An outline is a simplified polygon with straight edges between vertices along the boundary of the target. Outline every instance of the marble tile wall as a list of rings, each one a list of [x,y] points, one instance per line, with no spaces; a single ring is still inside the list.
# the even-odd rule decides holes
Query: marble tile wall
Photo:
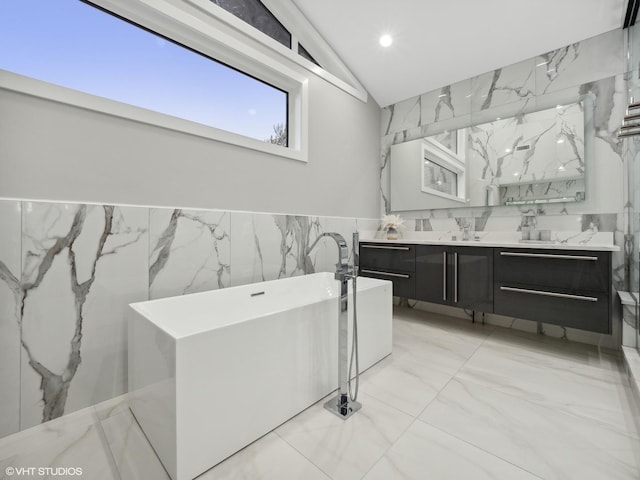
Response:
[[[21,233],[21,203],[13,201],[0,202],[0,264],[0,386],[0,406],[3,412],[8,412],[0,416],[0,436],[17,431],[19,427],[20,387],[20,356],[21,352],[20,337],[20,309],[22,294],[20,285],[21,245],[20,237]]]
[[[626,64],[626,31],[615,30],[439,89],[383,108],[381,127],[381,204],[383,212],[392,211],[389,194],[390,145],[454,129],[470,126],[575,102],[586,95],[593,103],[593,118],[585,116],[585,130],[594,134],[585,138],[586,164],[586,198],[585,202],[544,204],[533,207],[529,205],[424,210],[399,212],[411,230],[455,230],[472,219],[476,231],[517,231],[520,227],[522,214],[533,210],[536,214],[538,228],[547,228],[558,231],[587,232],[594,230],[613,232],[615,244],[621,247],[621,251],[614,254],[614,286],[618,289],[627,289],[637,263],[637,247],[629,246],[628,229],[632,201],[640,202],[628,195],[629,156],[626,143],[616,137],[628,102],[627,81],[632,74]],[[547,325],[541,327],[547,334],[592,343],[601,343],[603,338],[587,338],[579,332],[570,332]],[[516,319],[494,319],[498,324],[536,331],[537,324]],[[605,342],[616,348],[620,343],[620,311],[614,315],[615,332],[613,336],[606,336]],[[635,186],[640,177],[636,175],[629,183]]]
[[[13,433],[125,393],[127,389],[127,348],[126,311],[129,303],[323,271],[333,271],[338,251],[330,239],[322,239],[311,252],[308,248],[323,231],[338,231],[351,244],[352,233],[357,230],[375,230],[378,220],[141,207],[73,204],[0,200],[0,381],[3,387],[0,391],[0,437]]]
[[[627,171],[628,171],[625,196],[628,200],[625,204],[625,210],[627,225],[627,234],[625,238],[624,249],[629,260],[626,265],[627,275],[629,279],[628,290],[637,293],[640,289],[640,249],[639,245],[640,233],[640,137],[629,137],[624,144],[624,157],[627,163]],[[628,58],[628,70],[627,77],[629,98],[637,102],[640,98],[640,23],[627,30]],[[640,333],[638,329],[637,309],[631,313],[626,305],[623,317],[625,322],[624,326],[627,330],[623,337],[625,345],[640,348]]]

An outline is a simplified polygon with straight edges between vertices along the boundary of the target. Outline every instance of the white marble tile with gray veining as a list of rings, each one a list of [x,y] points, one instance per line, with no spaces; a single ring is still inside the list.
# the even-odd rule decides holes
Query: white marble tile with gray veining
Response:
[[[526,98],[502,105],[500,105],[483,110],[476,111],[471,114],[472,121],[465,126],[488,123],[508,118],[516,117],[539,110],[535,101],[535,97],[526,97]]]
[[[636,312],[636,305],[623,305],[622,320],[622,345],[637,348],[638,346],[637,340],[638,334],[638,330]]]
[[[626,70],[624,51],[624,30],[617,29],[558,49],[536,57],[536,94],[542,94],[620,74]]]
[[[232,284],[239,285],[283,278],[315,272],[316,265],[319,261],[324,262],[324,252],[322,248],[310,251],[309,248],[324,228],[319,217],[240,213],[231,213],[231,219],[233,242],[231,253],[233,267]]]
[[[534,96],[535,88],[535,58],[526,60],[471,78],[471,92],[472,96],[471,111],[474,113],[490,109],[498,106],[530,99]]]
[[[468,320],[456,319],[432,312],[428,313],[429,323],[424,321],[424,311],[416,310],[402,310],[403,320],[394,322],[394,358],[406,354],[406,360],[425,365],[429,365],[432,370],[446,374],[453,375],[463,366],[492,331],[493,327],[480,325],[470,326]],[[417,308],[423,302],[415,302]]]
[[[20,356],[21,352],[20,335],[20,327],[22,292],[20,279],[21,275],[21,203],[17,201],[0,201],[0,223],[2,227],[0,231],[0,386],[0,404],[3,414],[0,418],[0,437],[16,432],[20,429],[19,421],[20,399]]]
[[[629,423],[626,413],[631,409],[622,397],[616,402],[611,399],[618,399],[618,393],[625,385],[626,379],[619,365],[609,364],[610,368],[603,368],[574,360],[570,351],[565,356],[560,349],[556,355],[549,355],[547,351],[539,351],[515,348],[506,342],[496,342],[486,341],[456,375],[458,379],[472,381],[507,394],[515,396],[559,412],[588,419],[602,424],[620,433],[640,438],[639,434]],[[558,349],[563,342],[558,341]]]
[[[489,179],[499,185],[500,189],[516,183],[520,184],[548,180],[573,179],[583,175],[585,170],[584,117],[582,105],[573,104],[568,106],[546,110],[475,126],[468,129],[468,153],[466,158],[470,160],[469,166],[473,168],[468,173],[473,180],[473,186],[479,186],[479,179]],[[473,197],[473,190],[469,195]]]
[[[424,363],[413,358],[409,355],[400,353],[399,355],[392,355],[381,369],[373,369],[364,373],[360,381],[360,388],[362,392],[411,416],[417,417],[452,377],[453,373],[443,371],[435,366],[425,369]],[[416,348],[423,348],[422,344]]]
[[[330,477],[326,475],[316,466],[274,433],[269,433],[197,478],[204,480],[224,480],[228,479],[247,480],[266,480],[270,479],[289,480],[307,479],[312,480],[329,480]]]
[[[3,479],[16,478],[89,478],[99,480],[116,480],[121,478],[114,463],[104,447],[100,429],[96,424],[96,419],[90,407],[7,437],[0,440],[0,475]]]
[[[130,410],[125,408],[120,413],[108,416],[100,421],[100,426],[103,430],[107,445],[106,448],[111,455],[121,478],[129,480],[171,480]]]
[[[640,468],[640,460],[636,454],[640,449],[640,440],[617,431],[604,424],[560,412],[481,385],[470,380],[456,379],[452,380],[426,409],[419,419],[453,436],[464,439],[471,444],[543,478],[618,479],[635,479]]]
[[[230,213],[221,211],[153,208],[149,210],[150,226],[149,289],[151,299],[180,295],[223,288],[230,285]]]
[[[21,321],[22,336],[21,427],[25,428],[126,392],[126,327],[125,314],[129,303],[147,299],[147,210],[142,208],[24,202],[23,206],[22,249],[22,271],[23,313]]]
[[[457,480],[455,479],[494,480],[505,479],[534,480],[539,478],[483,450],[420,421],[415,421],[364,478],[364,480],[386,480],[390,479],[419,480],[427,478]]]
[[[323,406],[325,399],[310,407],[275,430],[280,437],[317,466],[334,480],[349,480],[362,477],[400,436],[413,421],[412,417],[361,392],[359,400],[364,406],[356,415],[345,421],[327,412]]]
[[[471,80],[465,80],[421,95],[420,105],[421,105],[420,126],[430,124],[436,123],[457,117],[469,115],[471,112]]]
[[[421,103],[421,96],[416,96],[389,106],[385,107],[386,112],[384,116],[383,127],[383,135],[394,133],[400,131],[418,127],[422,124],[421,115],[422,110]]]

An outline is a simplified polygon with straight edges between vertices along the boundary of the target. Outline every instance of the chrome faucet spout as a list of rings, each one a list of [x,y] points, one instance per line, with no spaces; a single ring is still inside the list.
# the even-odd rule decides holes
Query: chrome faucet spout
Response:
[[[330,237],[335,241],[338,247],[338,261],[336,265],[336,280],[343,280],[345,275],[350,274],[348,262],[349,253],[347,244],[344,238],[339,233],[331,232],[325,232],[320,234],[308,249],[308,253],[310,253],[319,241],[321,239],[325,237]]]

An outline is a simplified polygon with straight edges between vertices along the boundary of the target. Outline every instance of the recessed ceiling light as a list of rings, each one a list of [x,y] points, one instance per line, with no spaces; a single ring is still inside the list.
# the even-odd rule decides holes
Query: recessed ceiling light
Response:
[[[381,36],[379,40],[380,45],[384,47],[389,47],[393,42],[391,35],[387,34],[385,34]]]

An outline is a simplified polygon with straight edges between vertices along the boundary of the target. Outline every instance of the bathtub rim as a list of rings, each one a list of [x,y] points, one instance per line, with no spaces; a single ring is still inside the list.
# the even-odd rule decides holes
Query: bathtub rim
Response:
[[[334,274],[329,272],[317,272],[312,274],[241,285],[228,287],[227,288],[174,296],[132,303],[128,305],[138,316],[155,325],[161,330],[174,339],[181,339],[215,330],[232,327],[241,323],[299,308],[327,301],[336,303],[336,309],[339,295]],[[188,302],[190,298],[209,296],[222,292],[236,291],[244,289],[251,290],[262,285],[271,285],[278,282],[287,282],[311,277],[321,278],[324,283],[318,283],[319,288],[328,286],[330,281],[336,288],[323,297],[318,297],[308,302],[295,303],[294,305],[278,302],[276,307],[266,309],[259,314],[254,316],[244,315],[238,319],[234,319],[205,328],[192,328],[186,331],[173,328],[170,324],[176,322],[176,318],[158,318],[161,313],[157,311],[149,311],[145,307],[152,304],[154,309],[168,302]],[[385,280],[357,276],[358,295],[367,291],[393,282]],[[184,329],[184,323],[190,319],[182,317],[180,325]],[[352,297],[352,282],[349,282],[349,297]]]

